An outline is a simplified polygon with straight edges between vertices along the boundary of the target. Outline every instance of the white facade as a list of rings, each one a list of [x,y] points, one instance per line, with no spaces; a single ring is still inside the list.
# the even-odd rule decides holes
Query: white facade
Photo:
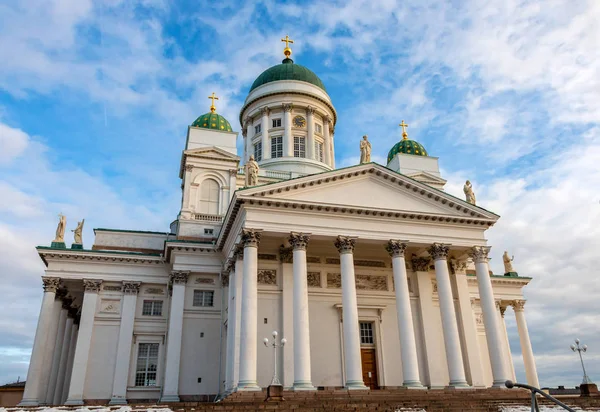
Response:
[[[275,330],[289,341],[278,357],[279,378],[285,386],[299,391],[338,386],[358,390],[370,388],[495,387],[515,376],[503,315],[507,305],[515,306],[529,384],[539,386],[524,314],[522,289],[531,279],[524,277],[489,275],[485,231],[497,221],[499,216],[444,193],[436,158],[398,156],[386,167],[371,163],[338,170],[334,166],[333,127],[336,113],[326,92],[310,84],[296,81],[276,81],[256,88],[249,96],[240,116],[244,123],[244,153],[239,158],[235,151],[236,133],[190,127],[181,162],[182,208],[169,233],[97,229],[92,249],[37,248],[47,267],[43,278],[45,291],[22,405],[69,404],[102,401],[118,404],[133,400],[205,400],[237,390],[257,390],[271,383],[273,365],[272,352],[261,344]],[[262,145],[258,186],[245,188],[240,161],[249,159],[259,141]],[[271,138],[281,136],[284,156],[271,158]],[[307,138],[304,156],[294,156],[294,135]],[[293,128],[289,120],[297,115],[307,118],[305,126]],[[315,142],[323,143],[323,155],[315,153]]]

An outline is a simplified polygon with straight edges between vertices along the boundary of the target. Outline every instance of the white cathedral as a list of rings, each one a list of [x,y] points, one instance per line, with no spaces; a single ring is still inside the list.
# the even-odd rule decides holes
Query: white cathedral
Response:
[[[403,130],[403,137],[389,152],[387,166],[369,162],[336,170],[334,140],[337,113],[323,83],[312,71],[293,62],[287,42],[283,62],[264,71],[254,82],[239,114],[244,146],[242,157],[236,151],[237,132],[213,107],[189,126],[180,166],[182,208],[167,233],[97,228],[91,249],[78,243],[67,248],[60,233],[51,246],[36,248],[47,269],[42,277],[44,292],[22,406],[159,401],[210,400],[237,391],[258,391],[272,383],[274,366],[273,349],[264,348],[263,339],[276,330],[288,342],[277,354],[277,373],[284,387],[292,390],[405,388],[496,388],[515,375],[504,318],[506,306],[514,307],[528,384],[539,386],[524,310],[523,288],[531,279],[512,272],[496,276],[489,270],[486,232],[500,216],[444,192],[445,181],[440,174],[437,160]],[[243,166],[253,156],[260,169],[252,186]]]

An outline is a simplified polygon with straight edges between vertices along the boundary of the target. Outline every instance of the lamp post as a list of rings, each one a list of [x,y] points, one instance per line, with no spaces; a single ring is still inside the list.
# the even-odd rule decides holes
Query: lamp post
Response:
[[[264,338],[263,340],[265,347],[273,347],[274,368],[273,377],[270,385],[273,386],[282,386],[282,385],[278,378],[277,373],[277,349],[282,347],[286,344],[287,340],[283,337],[278,344],[277,341],[278,331],[273,331],[272,334],[274,342],[270,343],[268,338]]]
[[[583,361],[582,356],[582,352],[586,352],[587,350],[587,345],[584,345],[580,346],[580,340],[576,338],[575,343],[576,344],[571,344],[570,347],[571,348],[573,352],[578,352],[579,354],[580,359],[583,371],[583,384],[591,384],[592,382],[587,375]]]

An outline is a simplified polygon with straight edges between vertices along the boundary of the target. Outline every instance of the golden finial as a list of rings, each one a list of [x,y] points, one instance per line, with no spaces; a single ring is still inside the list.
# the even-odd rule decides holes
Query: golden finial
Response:
[[[211,113],[215,113],[216,111],[216,107],[214,105],[214,101],[220,99],[215,95],[214,91],[211,96],[208,96],[209,99],[212,99],[211,105],[210,109]]]
[[[281,41],[286,43],[286,47],[284,49],[284,56],[285,54],[286,58],[290,58],[290,56],[292,53],[291,47],[290,49],[289,47],[289,43],[294,43],[294,41],[290,39],[288,35],[286,35],[285,39],[281,39]]]
[[[408,133],[406,131],[406,127],[408,127],[408,124],[405,123],[403,119],[399,126],[402,127],[402,136],[404,140],[408,139]]]

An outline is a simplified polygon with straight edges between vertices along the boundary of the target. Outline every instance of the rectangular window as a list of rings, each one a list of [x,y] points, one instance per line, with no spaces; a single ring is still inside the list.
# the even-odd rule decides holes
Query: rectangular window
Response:
[[[135,381],[135,386],[157,386],[157,370],[159,347],[159,343],[140,343],[138,346],[138,352]]]
[[[200,307],[213,307],[214,291],[198,290],[194,290],[193,302],[193,306]]]
[[[255,126],[255,134],[261,133],[261,124],[259,124]]]
[[[162,311],[163,301],[161,300],[144,300],[143,302],[142,315],[145,316],[162,316]]]
[[[214,233],[214,229],[209,229],[205,228],[204,230],[204,234],[207,235],[213,235]]]
[[[274,128],[281,127],[282,123],[281,119],[273,119],[272,122],[272,127]]]
[[[299,137],[295,136],[294,139],[294,157],[305,158],[306,156],[306,138],[304,137]]]
[[[283,157],[283,138],[282,136],[278,136],[276,137],[272,137],[271,140],[271,158],[276,158]]]
[[[262,159],[262,142],[260,141],[255,144],[254,145],[254,159],[257,161],[261,161]]]
[[[323,162],[324,160],[324,154],[323,147],[324,147],[323,143],[316,141],[315,142],[315,159],[318,161]]]
[[[361,344],[374,344],[373,329],[373,324],[370,322],[361,322],[359,323],[360,327],[360,334]]]
[[[322,134],[322,125],[318,124],[315,124],[315,126],[316,132]]]

